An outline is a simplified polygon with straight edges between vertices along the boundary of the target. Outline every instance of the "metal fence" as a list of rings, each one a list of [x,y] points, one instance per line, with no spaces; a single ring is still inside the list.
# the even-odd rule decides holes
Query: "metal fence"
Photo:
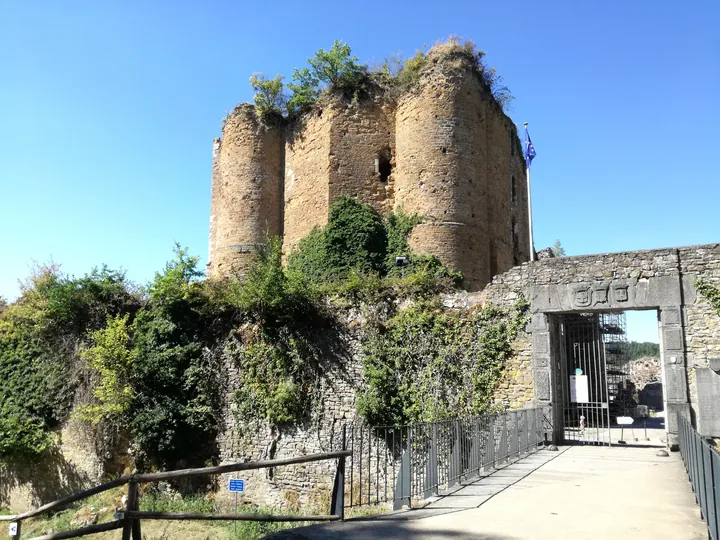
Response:
[[[547,438],[549,427],[542,409],[527,409],[490,415],[400,426],[371,426],[360,424],[351,425],[346,428],[346,447],[350,452],[346,470],[345,505],[349,507],[393,502],[394,509],[412,505],[412,501],[423,500],[478,475],[483,471],[518,458],[536,450]]]
[[[701,509],[701,513],[708,526],[709,536],[712,540],[720,540],[720,453],[711,446],[712,441],[702,437],[683,416],[678,415],[680,450],[697,502]]]

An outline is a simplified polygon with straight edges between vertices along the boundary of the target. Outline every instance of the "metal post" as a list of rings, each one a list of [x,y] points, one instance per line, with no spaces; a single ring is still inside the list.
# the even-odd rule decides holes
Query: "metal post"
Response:
[[[339,517],[340,521],[344,521],[344,509],[345,505],[344,501],[345,479],[345,456],[341,456],[339,459],[333,489],[330,513]],[[342,441],[342,451],[346,450],[346,426],[343,424]]]
[[[527,189],[528,201],[529,234],[530,254],[530,261],[534,261],[535,259],[534,243],[533,238],[532,212],[531,197],[530,172],[530,167],[526,164]],[[527,128],[528,124],[526,121],[524,124],[527,134]],[[527,139],[526,144],[527,146]]]

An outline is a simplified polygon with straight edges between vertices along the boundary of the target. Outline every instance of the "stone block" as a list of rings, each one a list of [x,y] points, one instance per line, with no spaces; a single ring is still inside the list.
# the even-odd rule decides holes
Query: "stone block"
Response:
[[[720,437],[720,414],[718,414],[720,406],[720,376],[709,368],[695,368],[695,380],[697,388],[697,401],[696,411],[697,425],[699,433],[704,436]]]
[[[668,403],[673,402],[687,402],[687,372],[683,366],[674,366],[666,365],[665,372],[666,386],[665,384],[666,400]]]
[[[664,350],[667,354],[668,351],[683,351],[682,329],[670,327],[671,328],[663,328],[663,342]]]
[[[535,369],[535,384],[536,400],[547,401],[551,400],[551,390],[549,369]]]
[[[550,337],[549,333],[543,332],[538,332],[533,335],[533,355],[539,355],[548,354],[550,350]]]
[[[680,307],[662,307],[660,311],[662,324],[665,325],[679,325],[681,322],[680,311]]]

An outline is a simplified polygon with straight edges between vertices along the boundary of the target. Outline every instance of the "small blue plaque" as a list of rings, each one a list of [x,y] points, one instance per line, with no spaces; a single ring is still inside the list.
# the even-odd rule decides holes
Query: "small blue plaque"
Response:
[[[240,479],[230,479],[229,482],[229,488],[228,488],[230,492],[240,493],[244,493],[245,489],[245,485],[244,480]]]

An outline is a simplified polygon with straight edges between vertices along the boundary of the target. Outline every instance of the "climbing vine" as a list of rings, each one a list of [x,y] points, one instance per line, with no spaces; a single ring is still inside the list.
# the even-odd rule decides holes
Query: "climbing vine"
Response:
[[[696,288],[708,301],[719,316],[720,314],[720,287],[712,284],[707,281],[699,279],[696,283]]]
[[[460,414],[478,414],[491,408],[493,391],[502,376],[506,362],[513,354],[512,343],[527,322],[529,305],[521,298],[511,310],[504,310],[491,304],[473,312],[444,312],[437,303],[426,301],[420,302],[402,311],[385,324],[376,323],[366,334],[363,344],[363,374],[365,386],[358,399],[358,411],[369,423],[377,425],[436,420]]]

